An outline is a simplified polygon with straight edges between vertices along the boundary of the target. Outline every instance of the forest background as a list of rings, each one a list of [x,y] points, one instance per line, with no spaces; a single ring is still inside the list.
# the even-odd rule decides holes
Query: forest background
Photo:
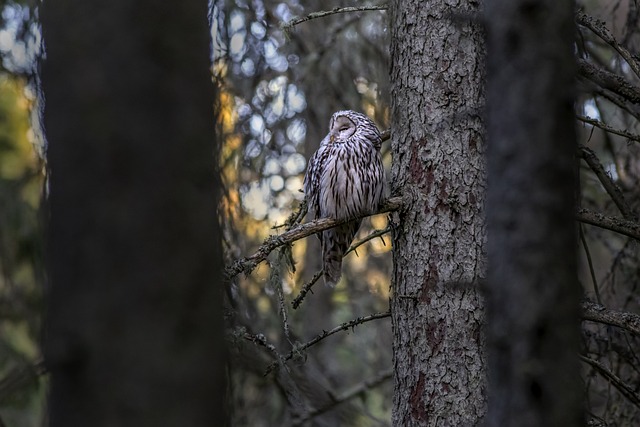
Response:
[[[302,180],[307,160],[326,133],[329,117],[337,110],[352,109],[366,113],[384,130],[391,128],[390,33],[387,10],[373,10],[332,13],[291,26],[284,25],[310,13],[345,6],[340,2],[277,2],[240,0],[216,2],[209,7],[212,44],[211,74],[218,91],[220,166],[224,187],[222,208],[225,266],[255,252],[270,234],[278,233],[302,202]],[[231,425],[391,425],[394,390],[392,358],[393,339],[389,306],[392,271],[392,246],[388,214],[382,213],[365,222],[353,251],[345,260],[344,281],[334,290],[319,285],[300,297],[320,270],[319,244],[313,237],[296,241],[289,252],[277,252],[252,272],[227,282],[225,312],[229,353],[229,402]],[[586,299],[582,306],[594,309],[581,328],[582,381],[589,420],[596,425],[637,425],[640,421],[639,326],[632,314],[639,312],[637,211],[640,169],[637,103],[640,97],[637,54],[640,50],[639,11],[634,1],[581,1],[575,15],[578,95],[575,107],[580,178],[579,278]],[[37,1],[5,1],[0,20],[0,302],[0,418],[6,426],[38,426],[46,422],[47,376],[40,347],[45,276],[43,261],[42,199],[45,186],[44,140],[40,126],[35,63],[42,51]],[[383,158],[391,176],[391,142],[383,144]],[[289,366],[265,374],[280,362]],[[356,6],[375,6],[364,1]]]

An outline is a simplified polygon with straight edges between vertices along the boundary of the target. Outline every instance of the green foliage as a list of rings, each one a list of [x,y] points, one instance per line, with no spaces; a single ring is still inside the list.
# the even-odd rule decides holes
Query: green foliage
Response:
[[[4,75],[0,77],[0,207],[0,302],[0,417],[7,426],[35,426],[41,423],[44,394],[43,381],[32,366],[34,361],[40,357],[38,344],[42,294],[42,281],[41,233],[39,217],[39,208],[42,183],[41,163],[34,151],[30,138],[30,107],[22,80]]]

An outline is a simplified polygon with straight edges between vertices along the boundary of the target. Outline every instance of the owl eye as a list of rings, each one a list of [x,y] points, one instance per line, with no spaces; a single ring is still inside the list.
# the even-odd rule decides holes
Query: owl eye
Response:
[[[338,130],[340,132],[350,129],[349,128],[347,125],[345,125],[341,126]]]

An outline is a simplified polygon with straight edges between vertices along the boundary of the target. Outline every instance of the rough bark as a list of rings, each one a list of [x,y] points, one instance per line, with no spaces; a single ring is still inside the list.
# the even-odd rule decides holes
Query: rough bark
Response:
[[[488,28],[488,90],[487,94],[488,136],[488,185],[487,207],[489,268],[487,294],[489,374],[489,410],[487,420],[489,426],[582,426],[581,387],[578,362],[580,288],[577,281],[576,241],[574,217],[576,190],[574,173],[576,146],[573,106],[575,66],[571,48],[574,34],[572,3],[548,0],[486,0],[486,13]]]
[[[215,202],[213,88],[211,84],[206,1],[176,3],[120,0],[63,0],[45,3],[42,17],[48,56],[42,70],[46,102],[45,122],[49,143],[48,158],[51,172],[48,256],[50,283],[44,353],[51,376],[50,420],[52,426],[192,426],[219,425],[223,422],[224,380],[221,299],[221,254]]]
[[[483,213],[485,178],[483,128],[480,112],[484,102],[482,78],[484,44],[482,32],[473,17],[479,13],[480,4],[476,1],[443,2],[439,1],[396,1],[390,4],[391,39],[392,135],[393,164],[392,175],[393,191],[403,195],[406,205],[394,218],[394,261],[392,311],[395,388],[392,419],[395,426],[461,426],[478,425],[485,412],[484,391],[485,383],[482,330],[483,310],[478,283],[485,272]]]

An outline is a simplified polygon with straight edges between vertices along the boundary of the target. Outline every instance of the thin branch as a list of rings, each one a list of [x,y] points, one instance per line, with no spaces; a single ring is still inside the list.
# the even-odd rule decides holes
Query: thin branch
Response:
[[[292,426],[300,426],[311,419],[332,409],[338,405],[362,394],[373,388],[374,388],[388,380],[393,376],[393,369],[389,369],[379,373],[378,375],[371,379],[364,381],[341,395],[336,397],[330,402],[319,408],[310,411],[302,417],[294,420]]]
[[[623,395],[633,404],[640,408],[640,396],[628,385],[601,363],[580,354],[580,359],[592,367],[600,374],[604,377]]]
[[[634,221],[631,221],[620,218],[602,215],[602,214],[585,209],[579,209],[576,215],[576,219],[581,222],[613,231],[633,238],[640,241],[640,224]]]
[[[624,98],[609,90],[604,89],[597,85],[592,82],[590,82],[591,87],[590,92],[594,95],[599,97],[617,106],[621,109],[627,112],[636,119],[640,120],[640,109],[638,105],[631,103]]]
[[[362,245],[367,242],[376,238],[376,237],[380,237],[384,245],[386,246],[386,243],[382,237],[385,234],[391,231],[391,226],[387,226],[386,228],[382,229],[375,230],[368,235],[357,242],[353,243],[345,253],[345,255],[355,250]]]
[[[371,315],[359,317],[350,321],[344,323],[328,331],[324,331],[306,343],[296,347],[283,358],[284,362],[291,359],[296,355],[326,338],[338,332],[347,330],[361,324],[374,320],[390,317],[390,312],[384,312],[382,313],[376,313]],[[265,375],[269,374],[277,365],[277,363],[273,363],[267,367]]]
[[[331,10],[315,12],[313,12],[303,17],[296,17],[281,25],[281,28],[286,32],[291,31],[293,27],[301,23],[320,18],[336,14],[343,13],[366,11],[370,11],[387,10],[389,6],[385,5],[369,6],[345,7],[336,7]]]
[[[273,226],[272,229],[276,230],[285,227],[286,231],[290,230],[292,228],[301,222],[308,210],[307,206],[307,202],[306,197],[300,205],[297,211],[292,212],[283,224]]]
[[[607,125],[600,121],[592,118],[579,115],[575,116],[578,120],[591,125],[592,126],[597,127],[607,132],[615,134],[640,143],[640,135],[630,133],[624,130],[617,129]]]
[[[277,350],[274,345],[268,342],[266,338],[263,334],[253,334],[246,332],[242,332],[240,336],[245,340],[250,341],[256,345],[266,348],[273,355],[276,360],[281,360],[282,356]]]
[[[640,337],[640,316],[632,313],[611,310],[599,304],[588,301],[583,301],[581,305],[582,307],[582,319],[584,320],[596,322],[619,327],[632,333]]]
[[[299,294],[292,302],[293,309],[297,309],[307,294],[323,274],[324,270],[320,270],[314,274],[311,280],[303,285]]]
[[[390,129],[387,129],[381,133],[381,139],[383,142],[389,139],[390,139]]]
[[[582,224],[578,224],[579,235],[585,252],[592,281],[596,298],[599,304],[603,304],[602,303],[600,295],[599,288],[596,277],[590,252],[584,233]]]
[[[303,285],[299,294],[292,302],[293,309],[297,309],[304,299],[307,293],[311,291],[311,289],[323,274],[323,269],[314,274],[311,280]],[[345,253],[345,255],[351,252],[356,250],[356,248],[369,241],[377,237],[380,237],[385,245],[386,245],[382,236],[391,230],[391,226],[388,226],[384,229],[374,231],[364,238],[357,242],[351,245],[351,246]]]
[[[595,66],[584,59],[577,59],[578,69],[580,74],[603,88],[608,89],[628,100],[634,103],[640,103],[640,88],[637,87],[631,84],[618,75]]]
[[[286,257],[284,249],[288,248],[286,246],[279,249],[276,262],[270,265],[270,275],[269,282],[272,287],[275,288],[276,294],[278,301],[278,309],[282,322],[285,337],[291,342],[290,335],[290,329],[288,321],[288,315],[284,298],[284,293],[282,283],[282,271],[284,259]]]
[[[402,204],[402,197],[393,197],[384,202],[377,212],[363,214],[353,218],[338,220],[330,218],[323,218],[299,225],[279,235],[270,235],[255,253],[250,256],[236,261],[225,270],[225,275],[228,281],[243,271],[248,276],[258,264],[265,260],[268,255],[275,249],[281,246],[292,243],[297,240],[334,227],[352,220],[362,218],[376,214],[398,210]]]
[[[635,219],[631,209],[625,200],[621,191],[604,169],[604,168],[595,154],[592,150],[584,146],[580,146],[578,151],[580,155],[594,172],[602,184],[604,188],[618,208],[625,219],[630,220]]]
[[[628,64],[637,76],[640,77],[640,67],[637,61],[633,56],[626,48],[619,44],[611,32],[609,31],[604,22],[587,15],[581,11],[578,11],[576,16],[578,23],[590,29],[591,31],[617,51],[620,55]]]

